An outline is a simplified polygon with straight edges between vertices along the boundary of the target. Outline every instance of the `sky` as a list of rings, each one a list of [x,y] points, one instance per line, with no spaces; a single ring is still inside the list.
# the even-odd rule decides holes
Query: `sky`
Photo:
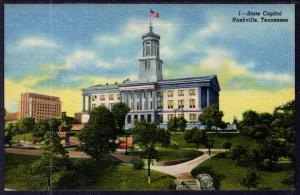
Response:
[[[211,75],[217,74],[220,85],[220,108],[224,113],[224,121],[232,122],[234,115],[240,119],[243,112],[251,109],[260,112],[272,112],[275,107],[294,99],[295,61],[294,42],[294,5],[223,5],[205,4],[201,5],[175,4],[170,5],[162,4],[156,5],[87,4],[25,5],[5,5],[4,21],[5,61],[5,108],[11,112],[18,111],[18,104],[21,92],[34,92],[61,97],[62,110],[71,116],[82,109],[82,102],[81,89],[94,85],[107,83],[121,82],[126,79],[136,80],[138,75],[139,60],[142,49],[142,35],[148,32],[150,8],[160,13],[160,18],[152,18],[153,31],[161,36],[160,47],[160,56],[163,61],[163,71],[164,79]],[[279,23],[232,23],[232,17],[238,17],[238,11],[243,13],[249,11],[282,11],[282,18],[287,18],[289,22]]]

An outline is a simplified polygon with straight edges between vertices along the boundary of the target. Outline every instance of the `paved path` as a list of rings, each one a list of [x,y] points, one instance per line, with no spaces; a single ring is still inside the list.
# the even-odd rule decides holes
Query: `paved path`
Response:
[[[152,170],[154,170],[162,172],[167,174],[172,175],[179,179],[188,179],[193,178],[191,174],[192,169],[194,168],[201,163],[209,159],[209,155],[206,153],[194,159],[180,164],[169,166],[150,166]],[[217,154],[212,154],[210,157],[211,157]]]

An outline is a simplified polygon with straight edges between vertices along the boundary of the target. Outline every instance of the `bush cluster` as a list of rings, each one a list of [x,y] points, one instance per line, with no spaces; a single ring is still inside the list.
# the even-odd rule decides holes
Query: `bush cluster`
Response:
[[[144,160],[140,159],[136,160],[134,160],[133,163],[133,168],[136,169],[143,169],[144,167]]]

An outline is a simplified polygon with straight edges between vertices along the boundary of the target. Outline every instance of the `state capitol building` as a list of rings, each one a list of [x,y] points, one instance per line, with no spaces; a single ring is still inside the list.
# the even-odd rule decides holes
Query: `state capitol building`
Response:
[[[219,104],[219,94],[220,88],[216,74],[215,75],[187,78],[181,78],[164,80],[162,72],[163,66],[163,62],[160,58],[160,36],[153,32],[152,26],[150,26],[149,32],[142,36],[143,50],[142,56],[139,60],[139,76],[137,81],[124,81],[120,84],[106,85],[98,85],[82,89],[83,101],[82,112],[89,112],[96,107],[102,105],[110,109],[114,103],[123,102],[127,104],[131,110],[126,117],[125,128],[132,128],[135,120],[145,120],[151,122],[159,122],[160,126],[166,128],[169,120],[173,117],[179,117],[183,116],[187,121],[187,130],[196,127],[203,128],[198,119],[198,117],[208,105]]]

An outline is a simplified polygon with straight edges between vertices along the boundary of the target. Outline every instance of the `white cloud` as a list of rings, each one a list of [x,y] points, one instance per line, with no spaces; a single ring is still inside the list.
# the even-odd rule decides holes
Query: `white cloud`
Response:
[[[134,19],[132,20],[131,20],[126,24],[120,28],[119,32],[112,34],[106,34],[98,36],[96,39],[100,44],[105,46],[105,45],[109,44],[118,45],[118,44],[125,45],[130,41],[136,40],[142,36],[143,34],[147,33],[149,28],[149,24],[144,20],[138,19]],[[163,20],[158,20],[160,19],[153,21],[153,27],[154,25],[153,31],[159,34],[169,35],[163,38],[163,43],[167,43],[171,41],[175,36],[175,34],[177,31],[177,26],[173,23],[169,21]]]
[[[73,68],[75,67],[84,65],[88,63],[95,63],[96,57],[96,53],[93,51],[80,50],[76,50],[74,53],[66,57],[65,61],[66,63],[66,68]]]
[[[33,37],[26,37],[28,38],[23,38],[23,39],[19,41],[19,46],[24,47],[43,47],[52,48],[59,47],[59,46],[55,41],[43,38]]]
[[[254,73],[258,76],[257,77],[267,80],[271,80],[283,82],[288,83],[293,83],[294,81],[294,77],[288,74],[281,74],[270,72],[266,72],[262,73]]]
[[[197,36],[204,37],[212,36],[214,35],[221,30],[221,24],[216,21],[211,21],[208,25],[203,28],[200,28],[197,34],[199,35]]]
[[[130,59],[119,57],[115,58],[110,61],[105,60],[98,56],[97,55],[95,51],[89,50],[76,50],[70,55],[65,57],[65,63],[64,68],[69,69],[80,67],[84,66],[97,67],[104,69],[111,69],[128,67],[128,65],[134,64],[136,60],[137,59]]]

